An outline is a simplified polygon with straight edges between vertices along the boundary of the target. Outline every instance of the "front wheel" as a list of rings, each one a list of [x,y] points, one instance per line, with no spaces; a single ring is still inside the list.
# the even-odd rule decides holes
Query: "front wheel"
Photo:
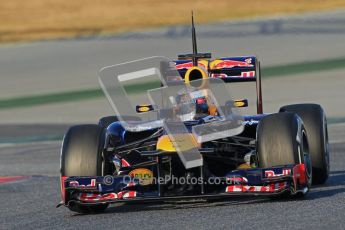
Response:
[[[258,166],[262,168],[268,168],[278,166],[304,164],[306,174],[307,182],[306,186],[308,190],[303,191],[302,195],[306,194],[311,186],[312,174],[311,160],[310,160],[308,140],[304,126],[301,119],[296,114],[290,113],[278,113],[269,115],[260,120],[257,130],[257,148]]]
[[[303,121],[307,133],[309,144],[310,153],[313,169],[313,184],[324,184],[329,176],[330,165],[329,162],[329,146],[328,139],[327,122],[326,117],[324,111],[320,105],[316,104],[295,104],[293,105],[288,105],[280,108],[280,112],[288,112],[297,114]]]
[[[104,143],[104,129],[97,125],[77,125],[70,128],[65,135],[63,142],[61,154],[61,176],[102,176],[103,162],[102,152]],[[76,204],[68,207],[70,210],[81,213],[87,213],[102,212],[109,206],[106,204],[98,204],[89,206]]]

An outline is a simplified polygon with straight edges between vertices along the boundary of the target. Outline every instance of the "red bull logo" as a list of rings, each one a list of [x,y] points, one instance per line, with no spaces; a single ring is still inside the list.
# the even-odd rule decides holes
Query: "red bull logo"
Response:
[[[179,64],[176,64],[176,69],[179,70],[184,69],[188,69],[192,67],[193,67],[193,62],[192,61],[188,62]],[[198,62],[198,67],[204,68],[206,71],[208,66],[207,62],[208,61],[202,60]]]
[[[183,69],[187,69],[192,67],[193,65],[193,63],[191,62],[185,62],[187,63],[176,64],[176,69],[178,70]]]
[[[237,67],[254,67],[254,65],[252,63],[252,58],[248,58],[243,61],[231,60],[214,60],[211,65],[211,68],[214,69],[232,68]]]

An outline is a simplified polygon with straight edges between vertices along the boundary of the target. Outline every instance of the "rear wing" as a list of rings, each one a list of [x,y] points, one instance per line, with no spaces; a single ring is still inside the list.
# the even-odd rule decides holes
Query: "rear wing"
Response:
[[[261,84],[260,63],[256,56],[244,56],[240,57],[228,57],[210,60],[204,59],[198,59],[198,67],[202,68],[208,73],[208,77],[213,78],[219,78],[228,83],[235,82],[256,82],[257,106],[257,113],[262,115],[263,111],[262,94]],[[185,75],[189,68],[193,68],[193,61],[190,59],[180,60],[175,61],[176,68],[183,79],[185,78]]]

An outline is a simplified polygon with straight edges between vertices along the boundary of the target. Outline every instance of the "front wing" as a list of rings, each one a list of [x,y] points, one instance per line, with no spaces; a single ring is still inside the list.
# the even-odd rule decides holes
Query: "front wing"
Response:
[[[219,178],[222,182],[220,190],[209,192],[204,192],[201,190],[200,194],[186,195],[166,195],[158,188],[161,187],[157,184],[157,189],[145,190],[137,179],[128,180],[128,175],[111,177],[107,176],[103,177],[61,177],[61,189],[62,201],[58,206],[64,205],[67,206],[77,204],[89,205],[98,204],[122,202],[144,202],[165,201],[195,199],[204,199],[223,198],[237,196],[271,196],[280,195],[284,193],[289,193],[293,195],[300,193],[306,193],[309,188],[304,164],[298,164],[267,168],[257,168],[234,170],[228,173],[226,177]]]

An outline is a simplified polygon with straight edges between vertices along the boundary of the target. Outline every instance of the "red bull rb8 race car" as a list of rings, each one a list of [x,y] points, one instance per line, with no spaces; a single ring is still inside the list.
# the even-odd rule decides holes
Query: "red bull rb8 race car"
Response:
[[[98,124],[78,125],[70,127],[64,137],[61,154],[61,189],[62,201],[58,206],[64,205],[73,211],[84,213],[103,212],[111,203],[122,202],[164,202],[177,200],[200,199],[207,200],[239,196],[296,197],[305,196],[313,184],[322,184],[326,182],[329,172],[329,157],[327,123],[324,111],[319,104],[298,104],[282,106],[278,113],[268,114],[263,113],[261,85],[260,64],[255,56],[219,58],[211,60],[211,54],[197,52],[194,24],[192,25],[193,53],[179,56],[177,61],[160,61],[157,68],[143,68],[143,62],[137,63],[128,75],[128,65],[107,67],[101,71],[101,85],[117,116],[102,117]],[[235,84],[239,82],[252,82],[256,84],[257,114],[240,116],[236,111],[248,105],[248,99],[235,100],[225,98],[228,94],[219,94],[224,84]],[[137,91],[151,89],[149,98],[156,103],[134,105],[128,104],[127,97],[133,96],[134,100],[142,100]],[[146,76],[159,75],[163,80],[153,87],[153,80]],[[157,117],[143,121],[141,116],[153,114]],[[114,75],[122,88],[110,86],[114,80]],[[135,83],[131,86],[124,83],[131,80]],[[162,106],[166,100],[169,107]],[[141,79],[145,79],[144,83],[138,83]],[[124,96],[124,101],[116,102]],[[120,72],[114,74],[113,69]],[[107,76],[112,79],[108,83]]]

